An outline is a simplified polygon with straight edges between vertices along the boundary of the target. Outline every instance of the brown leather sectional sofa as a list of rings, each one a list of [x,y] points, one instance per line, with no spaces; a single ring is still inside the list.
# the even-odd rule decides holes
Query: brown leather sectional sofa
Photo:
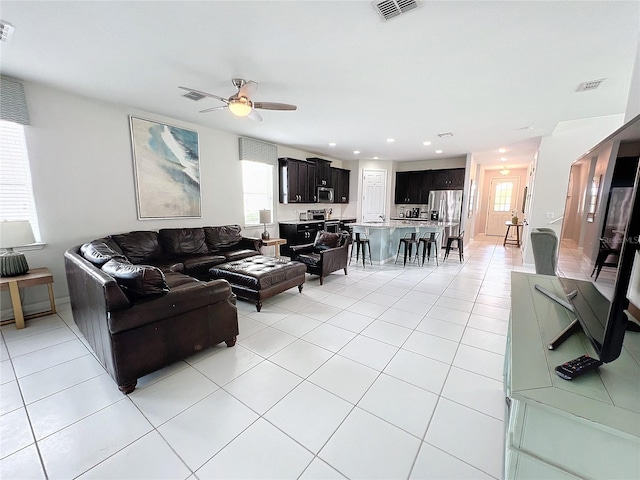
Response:
[[[238,332],[236,298],[226,280],[207,280],[210,267],[260,254],[260,240],[241,237],[239,225],[177,229],[163,229],[159,231],[137,231],[105,237],[65,251],[65,265],[74,320],[103,365],[124,393],[133,392],[138,378],[223,341],[229,346],[234,346]]]

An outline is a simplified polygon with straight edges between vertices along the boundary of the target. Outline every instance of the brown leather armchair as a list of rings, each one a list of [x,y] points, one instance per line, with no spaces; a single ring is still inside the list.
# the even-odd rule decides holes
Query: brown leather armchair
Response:
[[[322,286],[324,278],[333,272],[343,268],[345,274],[347,274],[348,256],[348,249],[351,242],[351,236],[348,232],[334,233],[323,231],[319,231],[313,244],[291,246],[291,260],[297,261],[305,264],[307,269],[307,274],[320,275],[320,283]]]

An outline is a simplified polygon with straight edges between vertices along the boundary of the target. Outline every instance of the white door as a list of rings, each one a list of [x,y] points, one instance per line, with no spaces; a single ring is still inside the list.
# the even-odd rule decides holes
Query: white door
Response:
[[[387,170],[363,170],[363,186],[362,209],[362,221],[367,222],[385,221],[385,215],[386,189]]]
[[[485,231],[487,235],[504,235],[506,231],[505,222],[510,221],[513,216],[512,211],[517,210],[517,206],[519,187],[519,177],[503,177],[492,178],[490,184],[490,191],[486,227]],[[512,230],[515,235],[515,229]]]

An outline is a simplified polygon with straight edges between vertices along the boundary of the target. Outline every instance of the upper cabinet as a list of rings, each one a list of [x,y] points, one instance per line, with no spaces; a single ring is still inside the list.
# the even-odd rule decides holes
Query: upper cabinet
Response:
[[[460,167],[459,169],[432,170],[427,172],[431,172],[431,190],[440,190],[463,189],[464,185],[465,169]]]
[[[290,158],[279,158],[279,203],[313,203],[317,201],[316,194],[315,178],[316,172],[316,165],[312,163]]]
[[[423,204],[428,202],[429,192],[433,190],[460,190],[464,188],[465,168],[457,169],[429,170],[418,171],[396,172],[395,204]]]
[[[330,170],[330,178],[331,182],[330,184],[334,189],[334,203],[349,203],[349,184],[350,170],[335,168],[331,167]]]
[[[331,162],[327,160],[315,157],[307,158],[307,162],[314,164],[316,169],[315,172],[315,186],[328,187],[336,187],[332,183],[330,167]]]
[[[429,190],[424,190],[424,185],[428,185],[428,180],[425,176],[426,171],[411,171],[407,172],[396,172],[395,204],[410,204],[425,203],[428,199]]]

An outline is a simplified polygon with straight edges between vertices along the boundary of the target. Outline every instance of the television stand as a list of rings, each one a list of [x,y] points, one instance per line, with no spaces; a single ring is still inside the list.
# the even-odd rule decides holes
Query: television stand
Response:
[[[555,307],[533,287],[537,283],[550,291],[563,292],[559,278],[513,271],[511,278],[511,316],[507,341],[504,383],[508,404],[505,414],[505,469],[502,478],[514,480],[537,478],[573,479],[580,478],[640,478],[640,463],[637,458],[640,444],[640,382],[634,380],[640,378],[640,360],[634,352],[640,352],[640,334],[627,334],[620,357],[602,366],[596,371],[568,382],[555,375],[555,366],[587,353],[594,354],[590,341],[582,331],[572,335],[559,350],[549,350],[547,346],[552,336],[556,334],[560,325],[566,325],[572,318],[571,312]]]

